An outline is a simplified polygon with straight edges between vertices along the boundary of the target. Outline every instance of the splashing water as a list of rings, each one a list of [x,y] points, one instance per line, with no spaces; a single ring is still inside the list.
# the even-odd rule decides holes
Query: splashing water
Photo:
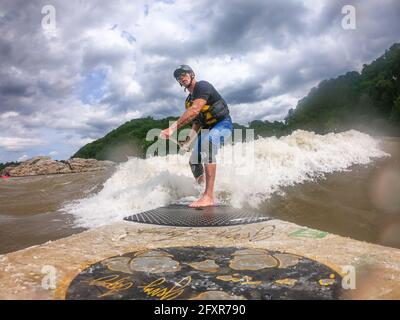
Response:
[[[274,192],[282,193],[285,187],[324,177],[328,173],[350,170],[351,165],[371,163],[374,158],[390,156],[379,149],[379,141],[366,134],[353,130],[340,133],[331,133],[324,135],[319,135],[312,132],[297,130],[290,135],[279,138],[274,137],[262,138],[250,142],[224,146],[217,156],[217,174],[215,188],[217,202],[226,202],[235,207],[249,205],[256,208],[269,199]],[[201,188],[196,185],[188,164],[189,153],[182,155],[169,155],[165,157],[153,157],[146,159],[132,158],[119,166],[114,175],[106,181],[102,190],[96,194],[83,199],[73,201],[64,206],[63,211],[74,215],[78,226],[89,228],[97,227],[121,220],[125,216],[177,202],[186,203],[197,198],[201,193]],[[234,161],[228,161],[226,155],[234,155]]]

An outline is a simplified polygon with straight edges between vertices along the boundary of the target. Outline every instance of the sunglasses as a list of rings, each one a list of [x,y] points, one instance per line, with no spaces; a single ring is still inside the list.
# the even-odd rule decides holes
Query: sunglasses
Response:
[[[186,72],[182,72],[178,74],[175,76],[175,77],[177,81],[179,81],[184,77],[188,75],[190,75],[190,73]]]

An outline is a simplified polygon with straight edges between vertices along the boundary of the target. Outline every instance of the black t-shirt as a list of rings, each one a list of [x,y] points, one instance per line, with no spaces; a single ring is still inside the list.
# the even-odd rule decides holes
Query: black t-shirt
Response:
[[[207,105],[211,105],[222,98],[221,97],[220,95],[213,86],[209,82],[205,81],[199,81],[195,83],[193,94],[189,94],[187,98],[187,101],[193,101],[196,99],[203,99],[207,101],[206,103]]]
[[[213,85],[206,81],[197,81],[194,87],[193,94],[189,94],[187,98],[186,97],[186,102],[190,102],[191,105],[193,101],[197,99],[202,99],[206,100],[206,105],[211,105],[218,101],[222,99],[222,97],[221,96],[213,86]],[[200,122],[197,118],[192,122],[196,122],[198,123]]]

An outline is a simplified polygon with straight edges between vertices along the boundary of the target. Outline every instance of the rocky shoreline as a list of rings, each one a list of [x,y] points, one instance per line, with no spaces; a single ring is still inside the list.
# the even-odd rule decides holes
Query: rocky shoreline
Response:
[[[111,161],[100,161],[93,159],[74,158],[67,160],[54,160],[50,157],[46,156],[38,156],[25,161],[16,166],[9,166],[4,169],[1,174],[3,176],[18,177],[55,174],[78,173],[92,171],[104,170],[112,167],[116,165],[116,163]]]

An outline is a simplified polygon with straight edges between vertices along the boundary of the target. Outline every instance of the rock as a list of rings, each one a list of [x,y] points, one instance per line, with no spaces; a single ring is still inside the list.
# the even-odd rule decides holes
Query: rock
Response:
[[[81,172],[92,171],[103,170],[115,165],[115,163],[111,161],[99,161],[95,159],[94,159],[72,158],[72,159],[65,161],[69,166],[72,172]]]
[[[38,156],[27,160],[16,166],[6,167],[1,174],[16,177],[42,175],[54,174],[77,173],[91,171],[104,170],[116,164],[111,161],[100,161],[93,159],[87,159],[75,158],[68,160],[64,160],[60,161],[54,160],[47,156]]]
[[[44,175],[48,174],[65,173],[71,173],[70,168],[63,163],[58,161],[52,160],[51,157],[39,156],[22,162],[20,165],[13,167],[6,167],[4,170],[5,173],[13,177],[27,176]]]

